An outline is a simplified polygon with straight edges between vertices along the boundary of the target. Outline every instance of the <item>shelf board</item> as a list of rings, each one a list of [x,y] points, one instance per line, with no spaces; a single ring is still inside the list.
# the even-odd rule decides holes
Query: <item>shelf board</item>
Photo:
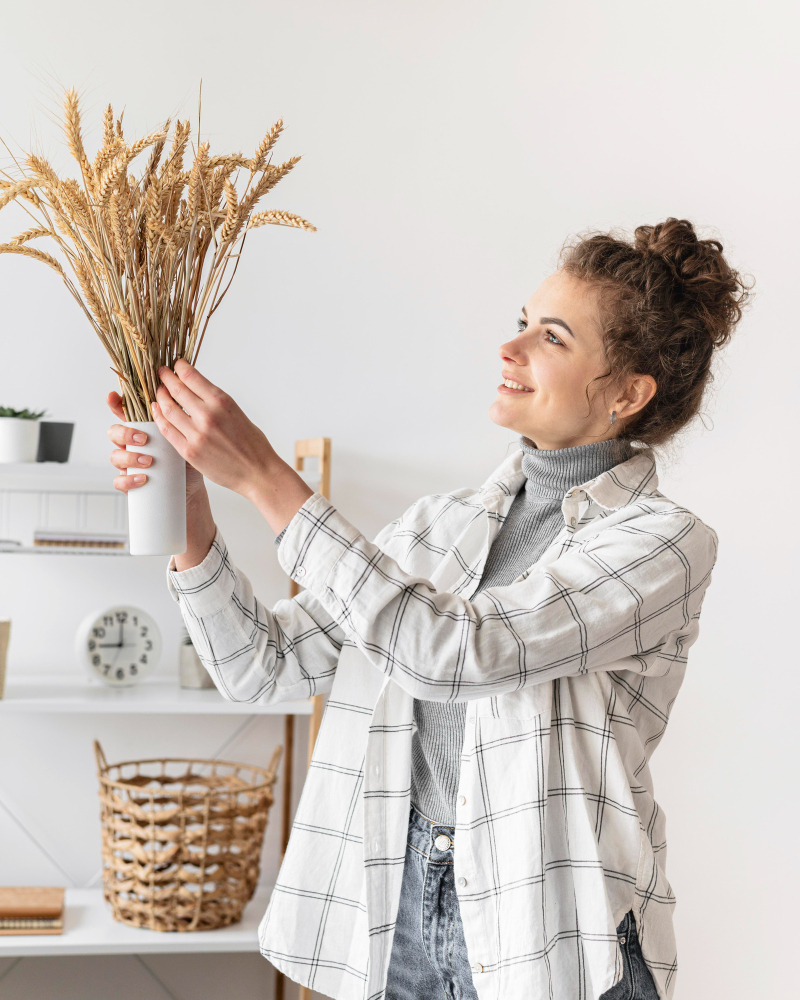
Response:
[[[116,473],[110,463],[93,465],[78,463],[35,462],[33,463],[0,463],[0,489],[10,491],[105,493],[114,495],[118,492],[114,489],[112,481]]]
[[[122,549],[101,548],[72,546],[13,546],[0,544],[0,554],[75,555],[110,556],[131,556],[128,548]]]
[[[108,462],[104,464],[64,463],[49,462],[43,463],[0,463],[0,490],[31,492],[61,492],[102,493],[117,496],[122,495],[113,487],[113,479],[119,472]],[[319,473],[314,469],[297,473],[311,487],[316,489],[321,481]]]
[[[0,936],[0,958],[23,956],[149,954],[165,953],[258,952],[258,926],[268,904],[272,886],[261,886],[245,908],[240,922],[224,928],[199,932],[161,932],[131,927],[113,920],[110,908],[103,898],[102,889],[65,889],[65,928],[61,935],[16,935]]]
[[[180,687],[176,678],[150,678],[132,687],[115,688],[81,675],[58,674],[29,676],[24,678],[8,677],[4,696],[0,701],[0,715],[11,712],[33,712],[87,714],[142,714],[299,715],[311,715],[313,706],[311,698],[264,705],[227,701],[217,689],[186,689]]]

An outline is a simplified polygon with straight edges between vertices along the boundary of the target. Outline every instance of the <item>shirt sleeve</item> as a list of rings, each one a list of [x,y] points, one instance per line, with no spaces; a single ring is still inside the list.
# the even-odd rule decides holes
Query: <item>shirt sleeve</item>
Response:
[[[436,590],[429,580],[407,573],[392,557],[362,535],[323,497],[316,493],[303,504],[287,527],[277,558],[288,574],[312,592],[371,663],[417,698],[439,701],[464,701],[516,691],[524,686],[605,669],[628,669],[651,674],[665,674],[697,638],[700,608],[717,555],[718,540],[715,531],[686,511],[641,513],[609,526],[513,584],[485,589],[471,600]]]
[[[303,590],[293,598],[279,600],[270,611],[258,600],[246,575],[233,564],[222,536],[218,529],[209,552],[199,565],[179,572],[174,567],[174,556],[167,568],[167,583],[170,594],[178,603],[187,630],[200,658],[223,696],[232,701],[266,704],[310,697],[330,690],[345,634],[310,590]]]

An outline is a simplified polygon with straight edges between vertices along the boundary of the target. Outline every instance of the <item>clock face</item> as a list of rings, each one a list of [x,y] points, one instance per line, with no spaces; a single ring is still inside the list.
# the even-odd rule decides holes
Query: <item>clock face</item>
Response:
[[[151,616],[136,606],[118,605],[89,615],[80,626],[76,638],[76,649],[79,659],[88,666],[92,673],[110,685],[122,686],[135,684],[153,670],[159,661],[161,650],[161,636],[157,625]]]

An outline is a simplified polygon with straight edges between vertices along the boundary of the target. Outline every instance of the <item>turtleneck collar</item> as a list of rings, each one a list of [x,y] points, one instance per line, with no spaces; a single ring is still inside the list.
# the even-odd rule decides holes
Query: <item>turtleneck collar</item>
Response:
[[[631,457],[634,452],[628,440],[620,442],[615,439],[607,439],[576,446],[559,449],[539,449],[529,438],[522,436],[519,441],[523,452],[521,468],[526,477],[524,488],[529,499],[545,499],[561,501],[566,493],[573,487],[583,484]]]

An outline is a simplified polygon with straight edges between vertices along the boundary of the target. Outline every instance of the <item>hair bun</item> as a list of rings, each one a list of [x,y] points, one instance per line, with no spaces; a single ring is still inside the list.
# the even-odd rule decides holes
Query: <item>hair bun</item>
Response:
[[[713,239],[699,240],[692,223],[688,220],[671,217],[653,226],[643,225],[636,227],[634,235],[634,247],[644,254],[662,259],[676,280],[691,284],[698,281],[702,282],[712,276],[720,276],[726,267],[722,254],[723,248],[720,242]]]

